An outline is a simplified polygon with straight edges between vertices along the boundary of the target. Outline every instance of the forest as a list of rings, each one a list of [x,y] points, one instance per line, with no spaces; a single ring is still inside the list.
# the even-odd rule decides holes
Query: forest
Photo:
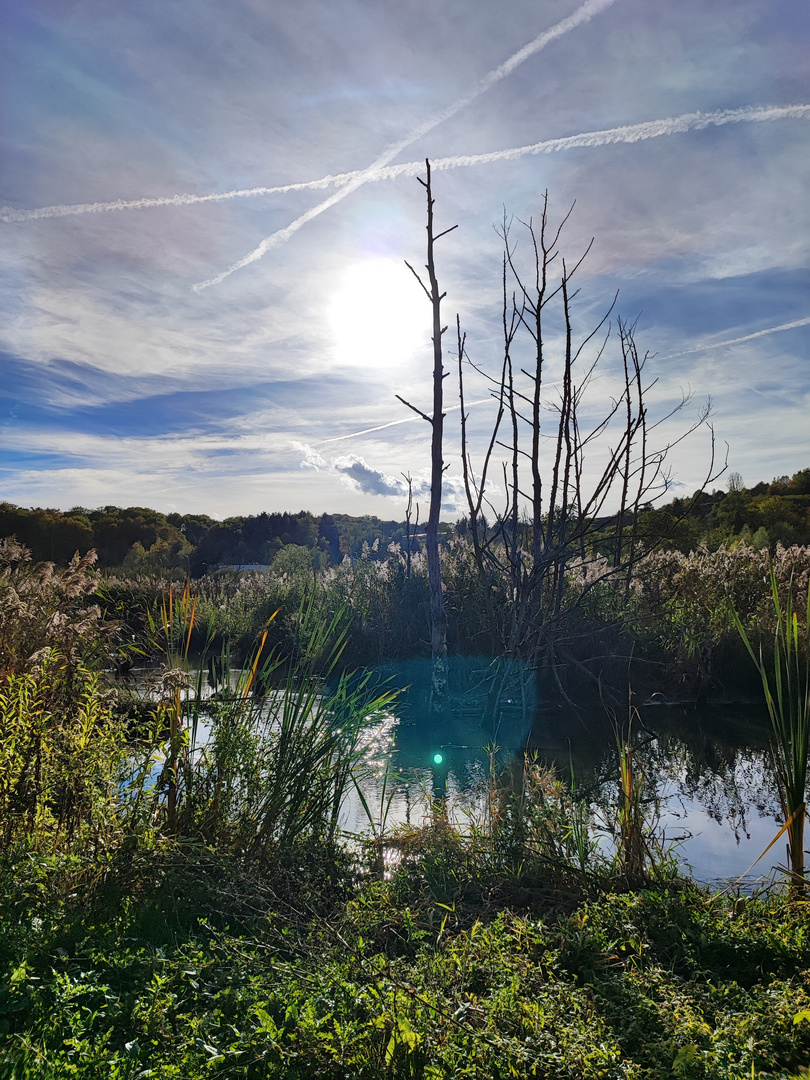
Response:
[[[262,513],[217,521],[204,514],[165,514],[143,507],[73,508],[67,511],[23,508],[0,502],[0,537],[13,536],[28,547],[34,559],[65,566],[74,554],[96,551],[99,568],[143,573],[173,571],[196,578],[226,566],[270,565],[285,545],[309,548],[316,569],[362,555],[364,543],[381,558],[390,544],[404,544],[408,523],[337,514]],[[641,519],[646,528],[664,536],[660,546],[686,554],[703,546],[710,550],[741,541],[759,550],[810,544],[810,468],[746,488],[739,474],[733,474],[728,488],[678,497],[661,506],[642,508]],[[443,535],[464,534],[464,518],[454,525],[442,523]],[[418,551],[417,528],[412,529],[412,546]]]

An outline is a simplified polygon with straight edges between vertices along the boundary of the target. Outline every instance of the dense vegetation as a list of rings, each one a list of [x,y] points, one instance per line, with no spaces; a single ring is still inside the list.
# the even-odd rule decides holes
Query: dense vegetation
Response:
[[[335,535],[309,515],[268,515],[232,524],[163,518],[148,511],[24,512],[5,506],[3,527],[57,545],[69,518],[107,546],[109,571],[101,575],[89,550],[63,564],[35,561],[17,540],[0,540],[0,1077],[19,1078],[394,1078],[794,1077],[810,1064],[810,926],[803,883],[756,897],[706,893],[682,878],[649,829],[648,798],[631,733],[616,711],[619,767],[611,851],[594,844],[584,800],[533,757],[500,766],[493,754],[478,810],[460,828],[441,799],[426,799],[424,825],[393,830],[369,807],[366,835],[349,837],[341,832],[340,805],[366,768],[365,736],[388,692],[349,670],[366,662],[430,652],[425,559],[392,524],[334,517]],[[629,660],[633,687],[687,697],[758,692],[759,678],[739,636],[742,628],[767,671],[779,663],[801,682],[808,635],[801,608],[810,582],[810,557],[805,538],[808,473],[798,474],[779,491],[732,490],[695,501],[696,548],[677,504],[652,513],[672,515],[672,543],[638,561],[630,578],[600,574],[600,554],[567,568],[564,618],[555,627],[556,686],[561,693],[626,701]],[[442,560],[453,651],[483,656],[491,707],[520,674],[499,651],[503,636],[491,615],[509,611],[508,585],[491,579],[486,599],[463,524],[445,534]],[[206,573],[194,582],[172,580],[171,546],[189,565],[218,529],[232,529],[221,562],[271,561],[269,573]],[[107,670],[149,660],[153,689],[137,709],[115,690]],[[244,540],[259,521],[264,549]],[[733,495],[746,510],[733,518]]]
[[[93,510],[77,507],[65,512],[45,509],[29,510],[0,502],[0,537],[13,535],[30,549],[35,559],[66,565],[74,554],[95,550],[101,568],[117,567],[132,572],[159,572],[173,569],[196,577],[225,565],[268,565],[286,545],[309,549],[316,566],[339,563],[345,556],[360,556],[364,543],[370,546],[404,541],[405,525],[368,516],[359,518],[339,514],[316,517],[304,510],[298,513],[264,513],[216,521],[206,515],[165,514],[146,508],[108,506]]]
[[[539,859],[511,876],[507,865],[471,853],[458,837],[440,828],[425,831],[389,882],[362,881],[310,852],[300,852],[290,869],[256,876],[208,851],[164,848],[111,859],[100,881],[97,867],[32,854],[15,880],[4,875],[2,958],[5,967],[0,1075],[17,1077],[298,1078],[400,1077],[537,1078],[703,1078],[798,1077],[810,1059],[810,952],[806,911],[782,901],[710,897],[681,882],[659,883],[629,893],[583,876],[562,889]]]
[[[106,615],[123,622],[147,650],[148,614],[171,580],[194,578],[198,603],[192,643],[197,651],[212,637],[244,656],[273,610],[282,612],[269,631],[268,646],[288,647],[294,610],[315,585],[323,611],[331,615],[345,607],[352,626],[343,660],[354,667],[429,653],[431,633],[427,576],[421,536],[411,525],[342,515],[264,514],[217,523],[204,516],[162,515],[144,508],[55,511],[22,509],[0,505],[0,534],[13,534],[39,558],[64,566],[75,552],[95,551],[106,582],[95,598]],[[580,580],[572,572],[578,560],[570,555],[563,592],[557,591],[554,616],[546,627],[539,651],[524,657],[538,673],[542,692],[582,701],[616,685],[619,698],[630,654],[635,658],[634,686],[643,697],[657,691],[672,699],[758,697],[758,682],[730,617],[730,603],[739,611],[745,625],[769,638],[769,604],[758,589],[772,557],[784,589],[793,573],[799,586],[806,584],[810,469],[747,489],[734,474],[726,492],[704,493],[640,512],[635,538],[658,537],[658,549],[635,566],[630,577],[614,580],[610,555],[617,523],[605,520],[605,556],[600,556],[598,531]],[[511,593],[514,585],[507,572],[482,578],[466,521],[442,526],[442,573],[451,653],[497,657],[514,652]],[[271,572],[236,573],[232,567],[269,565]]]

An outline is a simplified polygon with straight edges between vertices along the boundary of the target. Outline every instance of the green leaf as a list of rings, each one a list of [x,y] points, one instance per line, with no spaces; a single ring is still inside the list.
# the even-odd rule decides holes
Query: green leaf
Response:
[[[9,982],[11,986],[18,986],[21,984],[25,983],[27,976],[27,965],[24,959],[21,964],[14,970],[10,977]]]
[[[257,1030],[257,1034],[267,1034],[274,1039],[278,1036],[278,1028],[276,1023],[266,1010],[260,1007],[256,1007],[254,1011],[261,1025]]]

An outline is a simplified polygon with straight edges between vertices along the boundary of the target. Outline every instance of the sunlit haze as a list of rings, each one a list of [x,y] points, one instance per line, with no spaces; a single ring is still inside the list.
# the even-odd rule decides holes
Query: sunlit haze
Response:
[[[339,365],[378,369],[395,366],[400,370],[406,362],[412,366],[418,361],[420,348],[430,336],[427,299],[418,283],[403,263],[390,259],[372,258],[349,266],[344,272],[328,308],[328,323],[334,343],[335,362]]]

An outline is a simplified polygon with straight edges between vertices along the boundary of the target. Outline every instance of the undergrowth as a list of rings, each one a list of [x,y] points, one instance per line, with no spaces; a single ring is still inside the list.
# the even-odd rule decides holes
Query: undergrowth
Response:
[[[715,898],[679,880],[636,891],[614,891],[607,882],[582,881],[552,886],[540,878],[511,879],[465,852],[460,837],[437,836],[433,827],[386,881],[359,880],[347,855],[304,845],[261,873],[198,846],[129,852],[113,862],[103,874],[77,857],[64,864],[30,854],[3,865],[0,937],[0,1077],[232,1078],[515,1077],[574,1078],[619,1077],[788,1077],[810,1062],[810,924],[806,907],[780,899]],[[440,854],[451,889],[430,871]]]

